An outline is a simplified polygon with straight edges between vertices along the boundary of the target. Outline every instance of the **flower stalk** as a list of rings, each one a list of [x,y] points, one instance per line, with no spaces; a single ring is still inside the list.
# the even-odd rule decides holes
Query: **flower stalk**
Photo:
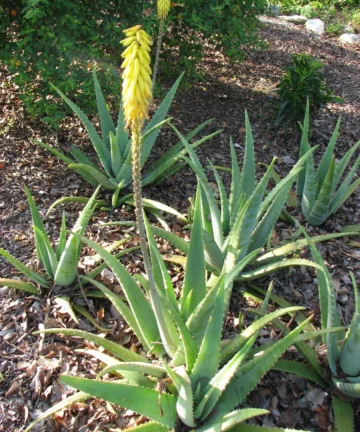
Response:
[[[150,51],[152,43],[148,35],[141,27],[140,24],[124,31],[126,38],[120,42],[126,48],[122,55],[124,59],[121,67],[124,69],[123,77],[122,96],[123,102],[124,116],[127,128],[131,129],[132,137],[132,170],[135,211],[139,233],[140,243],[143,256],[145,269],[148,276],[150,291],[155,293],[155,283],[146,238],[146,234],[141,195],[141,150],[142,140],[141,133],[144,122],[148,115],[149,104],[152,98],[151,85]]]
[[[156,54],[151,90],[153,92],[157,76],[158,70],[160,53],[161,49],[162,40],[164,35],[165,21],[169,12],[170,8],[170,0],[158,0],[157,5],[158,10],[159,26],[159,32],[157,41]]]

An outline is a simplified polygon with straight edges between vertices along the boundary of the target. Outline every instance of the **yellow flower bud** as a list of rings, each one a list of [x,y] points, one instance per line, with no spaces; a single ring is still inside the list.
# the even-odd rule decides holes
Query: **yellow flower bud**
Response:
[[[151,78],[150,57],[149,53],[151,49],[152,42],[146,32],[139,25],[124,31],[127,37],[120,42],[126,49],[121,55],[124,60],[121,66],[124,70],[123,75],[122,93],[123,105],[126,127],[132,127],[139,126],[143,120],[147,117],[149,103],[152,97],[151,88]]]
[[[158,11],[158,15],[159,19],[166,19],[167,16],[170,8],[170,0],[158,0],[157,3]]]

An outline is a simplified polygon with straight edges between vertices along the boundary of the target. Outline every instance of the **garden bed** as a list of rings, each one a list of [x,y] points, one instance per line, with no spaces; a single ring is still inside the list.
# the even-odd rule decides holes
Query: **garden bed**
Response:
[[[274,155],[278,157],[277,172],[283,176],[297,160],[299,143],[290,130],[274,131],[271,124],[274,90],[285,68],[291,64],[291,54],[304,52],[315,56],[324,63],[327,84],[344,102],[331,104],[316,117],[310,143],[318,144],[322,153],[341,114],[342,122],[335,156],[340,157],[360,139],[360,49],[341,46],[336,38],[315,36],[292,24],[280,25],[277,19],[268,19],[261,32],[267,46],[262,50],[246,50],[246,57],[240,65],[231,65],[221,54],[209,48],[204,61],[204,81],[194,84],[187,90],[179,90],[170,111],[178,130],[185,133],[210,117],[215,119],[204,133],[209,133],[222,128],[222,133],[196,150],[204,164],[208,158],[216,165],[230,166],[229,136],[233,137],[239,160],[244,155],[244,109],[248,111],[253,130],[257,162],[269,163]],[[80,351],[88,346],[81,341],[52,335],[44,337],[32,334],[43,327],[77,327],[67,312],[52,299],[20,294],[6,288],[0,288],[0,348],[1,352],[0,369],[4,379],[0,383],[0,428],[5,431],[17,431],[37,415],[73,391],[59,383],[58,378],[61,373],[70,371],[79,376],[95,377],[99,365]],[[41,123],[30,120],[23,111],[5,68],[0,68],[1,123],[0,128],[0,246],[25,263],[35,264],[34,247],[30,214],[24,191],[25,184],[29,187],[41,211],[45,213],[51,203],[64,195],[89,196],[92,190],[84,181],[61,162],[29,141],[37,138],[64,151],[74,143],[91,152],[87,134],[78,120],[70,117],[63,121],[58,132],[54,132]],[[333,421],[328,393],[305,380],[277,372],[269,372],[250,395],[247,405],[271,410],[272,414],[257,420],[259,424],[319,431],[333,431]],[[41,430],[62,430],[71,431],[114,430],[146,420],[104,402],[88,400],[62,412],[41,426]],[[349,272],[357,274],[360,258],[360,249],[348,246],[346,238],[321,244],[319,248],[332,276],[344,322],[349,323],[354,309]],[[293,271],[274,274],[275,292],[294,304],[303,306],[318,319],[319,310],[315,275],[310,269],[301,268]],[[185,169],[161,185],[145,189],[145,195],[186,212],[189,198],[195,194],[196,180],[191,170]],[[132,208],[124,207],[108,212],[96,212],[87,235],[104,246],[125,237],[129,230],[117,228],[100,229],[96,224],[116,220],[134,220]],[[307,227],[311,234],[340,232],[343,226],[360,224],[360,189],[358,189],[339,211],[319,228]],[[101,325],[110,328],[115,341],[137,350],[136,340],[126,329],[120,317],[106,302],[93,300],[92,307]],[[225,328],[229,335],[236,331],[237,317],[248,305],[240,294],[234,294]],[[154,153],[161,154],[176,142],[172,130],[168,126],[162,130]],[[56,238],[61,219],[61,209],[57,208],[46,220],[46,227]],[[138,272],[141,267],[141,255],[135,252],[121,260],[131,272]],[[288,237],[293,228],[281,222],[276,228],[273,241],[278,242]],[[2,277],[18,277],[17,273],[1,258],[0,273]],[[71,204],[65,208],[70,224],[76,220],[80,207]],[[170,266],[172,281],[179,281],[182,275],[177,266]],[[86,319],[80,321],[79,329],[96,330]],[[180,222],[170,218],[169,222],[173,230],[181,232]],[[360,430],[360,405],[356,404],[356,430]],[[174,253],[169,245],[163,242],[159,245],[163,253]],[[261,336],[264,341],[273,336],[265,328]],[[299,209],[288,209],[304,223]],[[319,344],[319,356],[326,359]],[[263,280],[260,284],[265,287],[270,280]],[[290,349],[287,356],[298,356]],[[260,165],[257,173],[264,173]]]

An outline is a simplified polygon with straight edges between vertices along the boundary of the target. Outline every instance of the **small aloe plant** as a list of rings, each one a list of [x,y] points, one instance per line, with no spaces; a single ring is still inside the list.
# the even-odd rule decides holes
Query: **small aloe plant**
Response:
[[[351,402],[346,398],[360,398],[360,340],[359,336],[360,322],[360,303],[358,290],[354,275],[350,274],[354,286],[355,311],[350,325],[347,332],[340,325],[341,320],[337,311],[335,290],[328,270],[312,239],[303,230],[308,242],[314,260],[317,265],[316,269],[318,285],[322,329],[324,330],[323,341],[326,348],[328,363],[331,373],[326,373],[325,369],[318,364],[316,349],[306,346],[299,347],[306,363],[300,365],[292,361],[280,360],[275,364],[274,369],[298,375],[306,378],[323,387],[327,390],[333,386],[334,392],[332,399],[336,432],[355,432],[354,423],[354,414]],[[286,308],[289,304],[282,299],[277,302]],[[299,323],[305,318],[301,314],[294,318]],[[337,329],[337,332],[325,332],[330,329]],[[273,325],[277,326],[276,320]]]
[[[29,268],[3,249],[0,249],[0,254],[19,271],[31,281],[43,288],[49,288],[51,281],[57,285],[62,286],[68,286],[74,282],[77,272],[78,264],[80,257],[81,243],[76,235],[83,235],[88,225],[90,219],[97,205],[96,198],[99,188],[94,193],[85,206],[74,226],[69,236],[67,237],[65,212],[63,215],[58,246],[54,250],[46,232],[44,224],[29,189],[25,186],[25,191],[30,207],[32,218],[36,250],[38,261],[43,264],[46,273],[46,277],[39,273]],[[0,285],[5,285],[28,292],[36,294],[38,289],[33,283],[25,282],[18,280],[1,278]],[[92,275],[97,274],[104,268],[101,265]]]
[[[123,201],[118,201],[119,192],[132,183],[132,168],[131,139],[126,128],[123,111],[120,106],[118,119],[116,126],[112,119],[94,70],[93,74],[102,136],[97,133],[94,126],[81,109],[77,106],[59,90],[54,87],[61,97],[70,107],[82,122],[89,135],[91,141],[101,164],[101,168],[88,157],[84,152],[74,145],[71,146],[71,157],[38,140],[33,140],[33,142],[46,149],[66,163],[69,167],[78,173],[91,185],[100,185],[106,189],[114,191],[113,200],[113,205],[119,204]],[[144,166],[151,152],[162,126],[170,121],[166,116],[182,77],[182,74],[172,87],[151,119],[143,129],[141,137],[142,153],[140,166]],[[163,180],[172,175],[184,165],[180,158],[187,152],[180,141],[156,161],[152,165],[142,179],[143,186]],[[187,140],[192,140],[211,120],[200,125],[187,135]],[[192,143],[194,149],[219,132],[215,132]]]
[[[337,162],[334,155],[334,151],[340,127],[340,118],[339,118],[331,139],[324,154],[316,172],[314,168],[314,162],[313,157],[307,159],[305,166],[305,170],[299,175],[297,186],[297,195],[301,197],[302,207],[302,211],[308,223],[314,226],[318,226],[325,222],[328,217],[337,212],[346,199],[360,186],[360,178],[351,183],[360,164],[360,156],[356,159],[355,163],[341,183],[342,176],[351,158],[358,151],[360,144],[360,140],[350,149],[346,153],[341,160]],[[304,122],[302,126],[302,136],[300,150],[300,158],[309,151],[310,147],[308,140],[309,128],[309,103],[308,101]]]
[[[268,296],[261,308],[263,315],[224,346],[222,342],[222,328],[227,308],[226,298],[236,276],[249,260],[248,255],[232,266],[224,265],[220,276],[211,288],[207,290],[207,283],[200,197],[198,195],[195,206],[194,224],[190,241],[190,251],[180,298],[178,299],[164,262],[156,246],[151,227],[145,218],[155,286],[154,292],[145,278],[139,277],[144,289],[140,288],[134,277],[130,275],[120,262],[104,249],[89,239],[82,238],[83,242],[101,256],[114,273],[122,288],[125,298],[114,293],[100,282],[83,276],[84,281],[91,283],[98,289],[102,291],[128,323],[141,343],[140,351],[136,353],[105,338],[77,329],[49,329],[44,332],[80,337],[102,348],[83,351],[104,363],[105,367],[94,380],[65,375],[61,378],[64,383],[81,391],[54,406],[28,426],[27,431],[41,420],[72,403],[94,396],[134,411],[149,418],[149,423],[132,429],[150,431],[178,431],[193,430],[202,432],[240,430],[245,432],[281,430],[243,424],[239,430],[237,425],[255,416],[267,414],[267,410],[250,408],[238,409],[237,407],[289,346],[295,343],[298,337],[307,338],[301,332],[308,325],[310,317],[283,338],[264,348],[261,353],[253,351],[253,346],[261,329],[277,318],[304,309],[300,307],[283,308],[267,314]]]

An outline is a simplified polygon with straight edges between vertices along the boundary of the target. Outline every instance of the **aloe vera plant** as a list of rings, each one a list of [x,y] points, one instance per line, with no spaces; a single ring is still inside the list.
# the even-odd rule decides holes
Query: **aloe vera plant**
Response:
[[[331,277],[325,263],[311,238],[305,233],[314,260],[317,264],[316,270],[317,276],[321,318],[321,326],[323,330],[338,328],[337,332],[331,332],[323,334],[323,342],[326,348],[328,363],[330,370],[328,374],[317,362],[317,354],[315,349],[308,346],[302,352],[306,362],[300,368],[297,363],[286,360],[280,360],[275,364],[274,369],[299,375],[311,380],[327,390],[333,386],[334,392],[332,399],[336,432],[355,432],[354,423],[354,414],[351,402],[348,398],[360,398],[360,341],[359,337],[360,321],[360,303],[358,290],[354,274],[350,274],[353,283],[355,304],[355,311],[349,327],[346,333],[344,329],[339,327],[341,321],[337,311],[336,294]],[[288,303],[281,300],[282,307],[286,307]]]
[[[157,247],[149,224],[145,219],[153,272],[156,283],[155,291],[150,290],[146,278],[139,278],[143,285],[143,290],[119,261],[100,246],[86,238],[82,238],[86,245],[94,249],[113,271],[122,288],[125,299],[114,293],[99,281],[83,278],[105,294],[131,327],[143,347],[137,353],[105,338],[76,329],[49,329],[44,332],[81,337],[99,346],[101,350],[93,349],[83,352],[100,360],[105,366],[96,380],[87,379],[64,375],[61,381],[81,391],[69,399],[69,403],[94,396],[134,411],[149,418],[149,423],[131,430],[176,431],[194,430],[199,431],[278,431],[282,429],[265,428],[244,424],[238,429],[239,424],[255,416],[266,414],[266,410],[250,408],[236,409],[287,348],[295,342],[309,322],[310,317],[284,337],[255,355],[250,354],[260,329],[275,319],[303,309],[299,307],[285,308],[266,314],[267,300],[262,307],[263,317],[255,321],[233,339],[230,345],[222,347],[222,327],[226,312],[226,298],[236,276],[250,259],[247,255],[235,264],[224,266],[216,283],[208,290],[207,285],[200,196],[196,200],[194,223],[190,243],[189,259],[180,298],[177,298],[175,289]],[[36,423],[56,411],[56,405],[29,426],[28,431]],[[63,409],[66,404],[63,400],[58,406]],[[103,378],[109,375],[114,376],[111,381]]]
[[[84,152],[73,144],[70,151],[72,158],[62,152],[38,140],[33,140],[33,142],[46,149],[66,163],[69,167],[78,173],[91,185],[100,185],[106,189],[114,191],[113,200],[113,205],[121,203],[118,199],[119,192],[132,182],[131,140],[125,126],[123,111],[120,106],[116,127],[112,119],[104,98],[95,72],[93,72],[94,80],[102,137],[97,132],[94,126],[81,109],[77,106],[59,90],[53,87],[83,123],[98,157],[101,168],[88,157]],[[144,128],[142,134],[142,146],[141,165],[144,166],[151,152],[162,126],[169,122],[171,118],[166,119],[167,113],[183,75],[181,75],[172,87],[151,119]],[[145,186],[165,179],[180,169],[183,165],[181,158],[187,151],[179,141],[167,152],[151,165],[150,169],[142,176],[142,185]],[[212,120],[208,120],[187,134],[187,139],[191,140]],[[215,132],[192,143],[194,149],[219,132]]]
[[[81,243],[76,235],[83,235],[88,225],[90,219],[97,205],[96,198],[99,188],[99,186],[85,206],[72,229],[70,235],[67,237],[65,212],[63,215],[61,228],[58,243],[55,249],[51,246],[51,242],[46,232],[44,224],[29,189],[25,186],[25,190],[31,211],[36,250],[38,262],[43,264],[46,276],[31,269],[22,263],[2,248],[0,248],[0,255],[4,258],[26,277],[32,282],[25,282],[20,280],[0,278],[0,286],[5,285],[31,293],[35,294],[39,291],[34,283],[43,288],[50,288],[52,283],[61,286],[66,286],[70,285],[74,282],[77,272],[78,264],[80,257]],[[90,276],[94,277],[100,273],[105,266],[102,264],[91,271]]]
[[[301,197],[302,211],[307,221],[314,226],[318,226],[325,222],[328,217],[337,212],[346,199],[360,186],[360,178],[351,183],[360,164],[360,156],[358,156],[353,166],[342,181],[343,174],[352,157],[358,150],[360,145],[360,141],[347,151],[340,161],[336,161],[334,154],[334,150],[339,132],[340,124],[340,118],[339,118],[330,141],[323,156],[316,172],[314,168],[314,162],[313,157],[308,158],[305,165],[305,169],[299,176],[297,184],[297,195]],[[308,101],[304,122],[302,126],[302,136],[300,150],[300,157],[309,151],[310,147],[308,139],[309,129],[309,103]]]
[[[276,248],[268,251],[267,259],[261,260],[260,251],[266,243],[282,210],[296,176],[300,173],[303,165],[310,156],[314,149],[309,150],[293,168],[286,178],[281,181],[267,194],[267,186],[271,177],[275,160],[271,163],[262,179],[257,183],[255,175],[255,167],[254,144],[249,119],[246,112],[245,117],[246,132],[245,155],[243,169],[240,169],[233,144],[230,139],[230,146],[232,162],[231,175],[231,190],[228,198],[224,185],[217,169],[210,163],[216,179],[220,195],[220,203],[216,198],[207,178],[204,170],[195,152],[190,146],[186,138],[172,125],[191,158],[183,157],[197,175],[198,183],[196,198],[201,204],[201,222],[203,229],[206,262],[209,269],[215,274],[219,274],[228,256],[228,251],[234,252],[232,259],[237,262],[252,253],[251,266],[239,275],[239,279],[248,280],[262,277],[274,271],[294,265],[313,265],[310,261],[299,259],[283,259],[288,255],[298,250],[298,245],[293,243],[285,251],[284,247],[277,255]],[[174,234],[157,227],[153,227],[154,233],[170,242],[186,255],[189,253],[189,246],[185,241]]]

